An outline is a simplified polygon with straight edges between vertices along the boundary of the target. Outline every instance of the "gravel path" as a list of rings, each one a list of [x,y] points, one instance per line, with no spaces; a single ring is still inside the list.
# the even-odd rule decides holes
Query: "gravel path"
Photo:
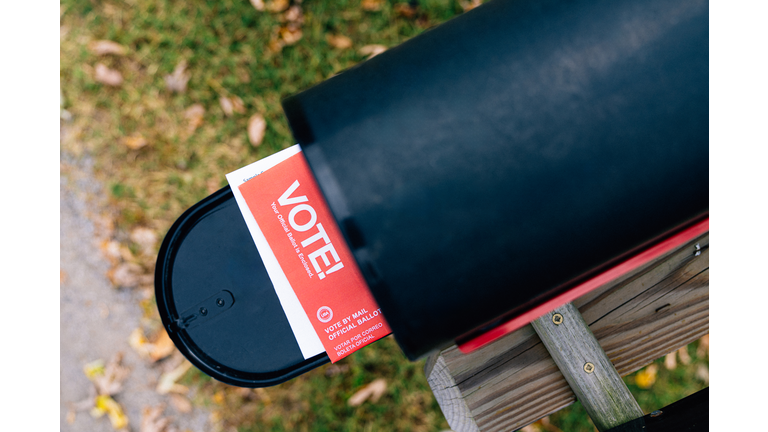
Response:
[[[101,254],[96,241],[96,228],[89,215],[99,201],[100,187],[93,179],[88,159],[76,159],[62,155],[62,172],[60,190],[60,263],[62,274],[60,290],[60,417],[61,431],[114,431],[107,417],[93,418],[87,410],[76,411],[73,420],[71,410],[74,405],[89,398],[92,385],[83,373],[83,365],[100,358],[107,362],[118,352],[124,352],[123,362],[130,370],[122,391],[113,397],[124,408],[129,419],[129,428],[124,430],[139,431],[144,407],[167,403],[165,413],[180,430],[203,431],[211,429],[207,422],[209,414],[200,408],[195,408],[189,413],[178,412],[169,401],[169,397],[154,392],[161,371],[144,360],[128,345],[129,334],[140,325],[139,293],[115,289],[106,277],[109,264]]]

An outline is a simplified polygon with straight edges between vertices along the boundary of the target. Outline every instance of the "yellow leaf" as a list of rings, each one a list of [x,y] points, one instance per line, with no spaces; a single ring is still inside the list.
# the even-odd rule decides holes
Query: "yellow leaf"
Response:
[[[96,397],[95,409],[103,413],[107,414],[114,429],[118,430],[125,428],[128,424],[128,418],[124,413],[122,407],[113,399],[107,395],[101,395]]]
[[[657,374],[657,367],[655,364],[651,364],[637,373],[635,376],[635,383],[641,388],[646,389],[651,387],[655,383]]]
[[[90,381],[95,377],[104,374],[105,369],[105,365],[103,360],[99,359],[89,363],[85,365],[83,369],[86,376]]]
[[[377,402],[380,397],[386,392],[387,386],[386,380],[379,378],[370,383],[358,391],[349,398],[348,403],[349,406],[358,406],[370,398],[371,402]]]
[[[254,147],[258,147],[263,140],[265,134],[266,128],[266,122],[263,116],[257,113],[250,117],[247,130],[248,134],[249,140]]]

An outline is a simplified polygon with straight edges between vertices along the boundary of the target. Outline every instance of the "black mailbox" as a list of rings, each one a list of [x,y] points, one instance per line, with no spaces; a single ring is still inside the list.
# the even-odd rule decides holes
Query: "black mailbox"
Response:
[[[369,286],[403,351],[413,360],[455,341],[463,342],[564,295],[582,282],[708,218],[709,60],[707,1],[514,1],[494,0],[282,102],[292,129]],[[158,306],[173,340],[198,367],[217,378],[238,385],[256,386],[278,383],[329,360],[322,355],[305,360],[288,338],[254,337],[246,328],[268,316],[272,335],[291,335],[249,235],[228,189],[223,189],[192,208],[175,224],[164,241],[156,269]],[[183,315],[224,290],[234,297],[234,307],[207,321],[184,327]]]

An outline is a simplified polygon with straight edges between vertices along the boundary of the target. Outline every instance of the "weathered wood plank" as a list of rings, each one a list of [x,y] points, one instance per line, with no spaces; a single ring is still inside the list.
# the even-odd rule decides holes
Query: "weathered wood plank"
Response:
[[[575,306],[568,303],[530,323],[540,338],[566,380],[599,431],[604,431],[644,416],[643,412]]]
[[[621,376],[626,375],[650,363],[655,359],[688,344],[709,333],[708,309],[709,293],[708,266],[709,238],[708,234],[624,277],[595,290],[573,302]],[[575,398],[566,381],[532,327],[528,325],[468,355],[460,353],[455,345],[446,349],[429,361],[425,372],[429,378],[441,356],[445,365],[440,373],[452,376],[452,395],[443,400],[455,400],[457,390],[480,431],[508,431],[520,428],[574,402]],[[447,419],[453,408],[441,404]],[[701,253],[696,257],[695,243],[701,244]],[[444,390],[432,387],[436,395]],[[449,422],[456,431],[467,430],[455,427]]]
[[[442,408],[447,420],[455,432],[477,432],[478,430],[474,419],[465,401],[461,396],[456,384],[445,365],[443,357],[437,356],[428,377],[428,383],[432,389],[440,389],[434,393],[439,404]]]

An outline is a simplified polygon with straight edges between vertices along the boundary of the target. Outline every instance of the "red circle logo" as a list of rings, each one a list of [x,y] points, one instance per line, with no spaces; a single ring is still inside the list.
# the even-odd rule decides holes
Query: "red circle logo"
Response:
[[[326,306],[321,306],[317,311],[317,316],[318,320],[324,323],[326,323],[330,321],[333,317],[333,313],[331,309],[330,308]]]

